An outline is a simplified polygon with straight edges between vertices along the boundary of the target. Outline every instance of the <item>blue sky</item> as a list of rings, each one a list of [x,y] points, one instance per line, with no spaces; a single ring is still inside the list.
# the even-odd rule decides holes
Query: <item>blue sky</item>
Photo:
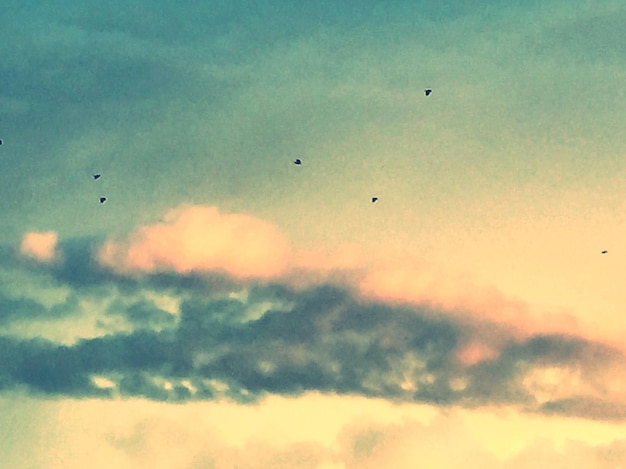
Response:
[[[13,467],[94,467],[91,457],[110,467],[232,467],[413,467],[418,453],[430,467],[458,467],[459,461],[475,460],[476,467],[571,467],[572,461],[602,468],[625,464],[626,375],[623,320],[625,151],[626,8],[618,1],[441,2],[281,2],[7,2],[0,23],[0,221],[0,348],[6,358],[0,368],[1,425],[14,431],[0,446],[0,459]]]

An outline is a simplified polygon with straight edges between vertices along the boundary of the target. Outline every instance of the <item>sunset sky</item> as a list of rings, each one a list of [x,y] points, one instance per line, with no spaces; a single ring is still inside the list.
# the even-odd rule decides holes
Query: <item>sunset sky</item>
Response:
[[[0,20],[0,426],[0,466],[14,469],[153,468],[201,469],[522,468],[626,468],[626,3],[621,0],[484,0],[351,1],[261,0],[78,2],[4,0]]]

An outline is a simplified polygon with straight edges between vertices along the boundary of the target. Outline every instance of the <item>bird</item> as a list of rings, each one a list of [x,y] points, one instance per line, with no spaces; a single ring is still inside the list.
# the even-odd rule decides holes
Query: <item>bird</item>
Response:
[[[3,143],[3,141],[1,138],[0,140],[0,145],[4,144]]]
[[[604,250],[600,253],[603,254],[607,254],[608,252],[608,250]]]
[[[302,161],[300,159],[296,159],[293,163],[296,165],[301,165]]]
[[[94,174],[93,176],[94,180],[96,180],[100,178],[101,176],[101,174]]]
[[[100,199],[99,200],[101,204],[104,204],[106,202],[107,198],[105,197],[100,197]]]
[[[371,200],[372,203],[374,203],[378,201],[378,197],[372,197]]]
[[[426,89],[424,90],[425,96],[429,96],[432,92],[432,89]]]

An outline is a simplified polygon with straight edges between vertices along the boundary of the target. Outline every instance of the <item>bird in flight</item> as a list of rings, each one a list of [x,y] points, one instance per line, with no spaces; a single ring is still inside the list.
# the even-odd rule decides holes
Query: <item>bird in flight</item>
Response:
[[[379,200],[378,197],[372,197],[371,200],[372,203],[374,203],[378,201]]]
[[[302,163],[303,162],[299,159],[296,159],[293,163],[296,165],[301,165]]]
[[[607,254],[608,252],[608,250],[604,250],[600,253],[603,254]]]
[[[106,197],[100,197],[100,199],[99,200],[101,204],[104,204],[106,201],[107,200]]]
[[[425,96],[429,96],[432,92],[432,89],[426,89],[424,90]]]
[[[3,143],[3,141],[1,138],[0,140],[0,145],[4,144]]]
[[[101,174],[94,174],[93,176],[94,180],[96,180],[100,178],[101,176]]]

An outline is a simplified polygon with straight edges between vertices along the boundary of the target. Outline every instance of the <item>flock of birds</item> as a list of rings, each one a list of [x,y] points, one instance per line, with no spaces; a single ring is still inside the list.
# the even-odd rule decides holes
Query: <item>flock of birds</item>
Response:
[[[425,89],[424,92],[425,96],[428,97],[432,93],[432,89]],[[302,160],[300,159],[295,159],[293,163],[293,164],[297,165],[301,165],[302,164]],[[379,199],[379,197],[375,196],[371,198],[371,203],[376,203]]]
[[[430,96],[432,92],[432,89],[424,89],[424,93],[426,97]],[[108,197],[101,196],[99,199],[100,204],[106,203]],[[99,180],[102,176],[99,172],[93,175],[93,180]],[[302,159],[295,159],[293,162],[294,165],[302,165]],[[374,195],[371,199],[371,203],[376,203],[380,198]],[[608,250],[602,250],[600,254],[604,255],[608,253]],[[3,143],[2,137],[0,138],[0,147]]]
[[[298,166],[302,165],[302,160],[298,158],[293,161],[293,164]],[[424,92],[426,97],[427,97],[432,93],[432,89],[425,89]],[[100,179],[102,175],[99,173],[95,173],[97,174],[93,174],[93,179],[96,180]],[[371,197],[371,203],[376,203],[379,199],[380,198],[376,196],[372,196],[374,197]],[[104,204],[107,200],[107,198],[105,197],[100,197],[99,200],[100,204]],[[2,140],[0,138],[0,145],[2,144]]]

